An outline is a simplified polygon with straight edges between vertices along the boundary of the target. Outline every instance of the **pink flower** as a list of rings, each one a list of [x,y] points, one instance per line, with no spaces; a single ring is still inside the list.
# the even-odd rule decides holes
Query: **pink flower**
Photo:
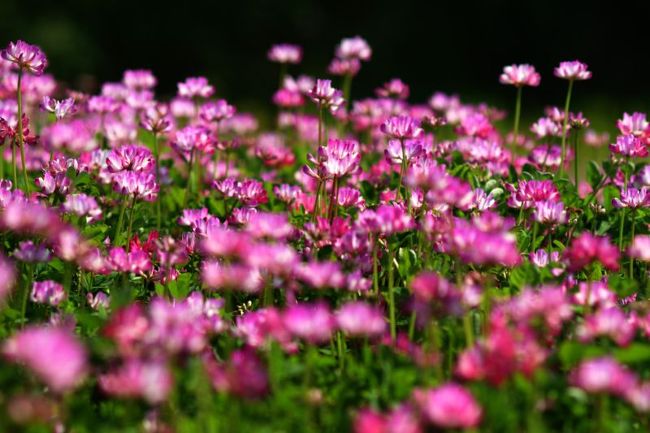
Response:
[[[628,250],[629,256],[645,262],[650,262],[650,236],[646,235],[637,235],[633,240]]]
[[[86,373],[86,353],[84,348],[72,334],[62,328],[30,326],[13,335],[4,343],[3,352],[6,357],[15,362],[23,363],[56,392],[64,392],[75,388],[83,379]]]
[[[516,87],[528,86],[537,87],[539,84],[541,79],[540,74],[536,72],[534,66],[527,64],[513,65],[505,66],[499,80],[503,84],[512,85]]]
[[[125,171],[121,171],[113,176],[113,189],[121,194],[132,196],[132,197],[152,202],[156,200],[158,193],[159,187],[156,182],[155,175],[151,173]]]
[[[648,156],[648,149],[645,143],[637,137],[631,134],[626,135],[621,135],[617,136],[616,142],[609,145],[610,151],[615,154],[627,157],[638,157],[643,158]]]
[[[220,392],[227,392],[237,396],[251,399],[260,398],[266,395],[269,390],[269,381],[266,367],[251,348],[245,347],[246,348],[234,350],[230,355],[230,358],[225,362],[217,362],[211,354],[204,356],[204,366],[213,386]]]
[[[184,97],[192,99],[197,98],[208,98],[214,94],[215,90],[213,86],[209,84],[206,77],[189,77],[184,82],[178,83],[178,94],[180,97]]]
[[[627,317],[623,311],[616,307],[600,309],[593,314],[586,317],[584,322],[577,328],[577,335],[581,342],[589,342],[600,336],[605,336],[610,337],[618,346],[626,346],[631,342],[635,334],[636,328],[633,322]]]
[[[633,135],[639,137],[644,135],[650,133],[650,123],[647,121],[645,113],[634,112],[632,115],[625,113],[623,114],[623,118],[617,121],[617,126],[622,135]]]
[[[55,306],[59,305],[65,298],[66,294],[62,285],[51,280],[45,280],[47,281],[34,282],[31,293],[31,299],[33,302]]]
[[[302,58],[302,49],[300,46],[291,44],[277,44],[272,46],[269,50],[267,54],[267,58],[271,61],[276,63],[287,64],[297,64],[301,62]]]
[[[201,126],[194,126],[190,125],[176,132],[174,140],[172,142],[172,147],[189,159],[191,152],[196,151],[194,150],[204,153],[211,153],[211,151],[215,142],[215,138],[207,127]]]
[[[157,404],[165,401],[172,389],[173,385],[173,376],[167,365],[163,362],[159,361],[145,361],[137,359],[126,360],[124,364],[106,373],[99,375],[98,380],[99,385],[103,392],[116,397],[129,398],[140,397],[152,404]]]
[[[608,238],[595,236],[588,232],[584,232],[572,241],[570,247],[565,250],[565,258],[568,262],[569,270],[574,271],[580,270],[595,261],[600,261],[604,267],[612,271],[616,271],[620,268],[619,263],[620,254],[618,248],[611,244]]]
[[[44,96],[42,101],[41,106],[45,111],[55,114],[56,119],[60,120],[76,112],[75,102],[73,98],[69,98],[61,100],[57,100],[49,97],[50,96]]]
[[[586,80],[592,78],[592,73],[587,70],[587,65],[576,60],[572,61],[565,61],[560,63],[559,66],[554,69],[554,75],[560,78],[570,80]]]
[[[122,83],[129,89],[136,90],[151,89],[156,86],[157,82],[156,78],[150,70],[140,69],[142,70],[128,70],[124,71]]]
[[[402,142],[396,139],[389,140],[388,145],[384,153],[387,160],[394,164],[401,164],[405,156],[407,163],[416,158],[423,155],[425,152],[425,145],[423,141],[411,139],[405,140]]]
[[[382,87],[376,89],[375,92],[379,97],[388,98],[400,99],[404,100],[408,98],[410,91],[409,86],[397,78],[395,78],[385,83]]]
[[[7,259],[4,255],[0,254],[0,305],[9,294],[13,288],[15,284],[16,278],[16,273],[14,265]]]
[[[583,361],[571,374],[571,383],[589,393],[609,393],[622,396],[631,389],[632,389],[636,381],[635,375],[611,357],[602,357]]]
[[[560,193],[552,180],[520,180],[517,186],[510,184],[504,185],[511,194],[508,200],[508,206],[515,208],[520,208],[522,207],[526,209],[535,207],[536,203],[546,201],[556,202],[560,201]]]
[[[344,38],[340,43],[336,49],[336,57],[343,59],[357,59],[363,61],[369,61],[372,54],[372,50],[366,41],[359,36],[356,36],[351,38]]]
[[[85,216],[86,223],[91,223],[100,220],[102,217],[102,210],[98,205],[94,197],[84,194],[72,194],[67,196],[63,205],[64,212],[72,213],[78,216]]]
[[[409,116],[400,115],[402,116],[395,116],[390,118],[383,123],[379,129],[390,138],[400,140],[416,138],[420,136],[423,132],[417,121]]]
[[[620,198],[616,198],[612,199],[612,205],[617,208],[629,208],[633,209],[649,207],[650,205],[650,191],[645,187],[640,189],[629,187],[626,189],[621,189],[620,194]]]
[[[339,76],[343,76],[347,75],[352,76],[356,75],[359,71],[361,67],[361,63],[359,59],[356,58],[346,59],[335,58],[331,62],[328,67],[328,72],[333,75]]]
[[[470,428],[475,427],[479,424],[483,411],[470,392],[460,385],[453,383],[446,383],[434,389],[426,390],[414,390],[413,397],[426,420],[437,427],[446,428]]]
[[[350,174],[354,174],[360,167],[361,156],[358,142],[351,140],[346,140],[330,139],[327,146],[319,148],[319,158],[326,174],[332,177],[339,178]]]
[[[331,80],[324,80],[318,79],[311,90],[309,91],[308,96],[320,107],[327,108],[333,113],[337,111],[344,102],[341,91],[333,88],[331,85]]]
[[[41,49],[38,46],[29,44],[21,40],[14,42],[10,42],[6,48],[0,52],[0,56],[5,60],[11,63],[21,70],[26,70],[38,76],[42,74],[48,63],[45,55]]]
[[[169,114],[169,107],[165,104],[155,104],[145,109],[141,116],[140,124],[143,128],[155,134],[164,134],[170,132],[172,128],[171,118]]]
[[[540,201],[535,203],[535,208],[533,214],[534,219],[541,224],[555,225],[564,224],[567,220],[567,213],[564,208],[564,204],[560,201],[557,202],[553,201]]]
[[[214,122],[218,122],[222,120],[230,118],[234,115],[236,110],[234,106],[230,105],[227,101],[223,99],[218,100],[213,102],[208,102],[202,105],[199,111],[199,117],[204,121],[209,123]]]
[[[302,303],[289,305],[283,312],[283,322],[287,330],[294,336],[314,344],[319,344],[328,342],[335,328],[335,320],[330,310],[326,305],[321,303],[309,304]]]
[[[361,301],[354,302],[349,302],[340,307],[335,314],[336,320],[340,329],[346,334],[352,336],[379,337],[386,331],[386,322],[382,311],[373,306]]]

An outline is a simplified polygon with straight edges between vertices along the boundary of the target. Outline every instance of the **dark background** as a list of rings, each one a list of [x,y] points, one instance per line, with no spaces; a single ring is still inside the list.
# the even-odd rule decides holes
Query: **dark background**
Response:
[[[322,77],[339,39],[359,34],[367,39],[373,49],[373,61],[364,65],[353,86],[353,97],[369,95],[375,87],[392,77],[399,77],[411,85],[412,101],[424,101],[435,90],[458,92],[467,101],[484,100],[510,108],[515,91],[497,83],[503,65],[526,62],[534,64],[542,75],[541,88],[527,89],[524,96],[528,114],[537,116],[545,104],[562,104],[567,83],[552,77],[552,68],[561,60],[579,59],[589,64],[595,78],[576,87],[576,107],[590,115],[591,111],[606,112],[609,119],[625,110],[647,110],[650,87],[648,21],[650,17],[650,2],[619,1],[615,3],[536,1],[435,2],[383,1],[314,2],[305,0],[275,1],[232,0],[228,1],[126,1],[61,0],[55,1],[1,0],[0,44],[19,38],[40,45],[50,58],[49,72],[72,86],[89,87],[94,81],[118,81],[124,68],[150,68],[159,77],[161,94],[172,95],[177,82],[190,75],[205,74],[216,86],[218,95],[250,110],[268,104],[277,82],[278,67],[266,60],[266,50],[275,42],[291,42],[304,46],[304,63],[290,72],[304,72]]]

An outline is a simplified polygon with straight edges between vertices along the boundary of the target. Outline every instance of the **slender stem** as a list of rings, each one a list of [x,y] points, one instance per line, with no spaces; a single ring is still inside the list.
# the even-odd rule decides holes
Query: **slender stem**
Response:
[[[579,182],[578,171],[579,167],[578,146],[578,130],[574,131],[573,143],[574,157],[574,178],[576,189],[578,186]]]
[[[401,197],[401,189],[403,180],[404,172],[405,174],[407,164],[406,159],[406,152],[404,143],[403,139],[400,139],[401,148],[402,154],[402,159],[400,167],[399,180],[397,188],[396,199],[396,201],[399,201]]]
[[[34,269],[34,265],[30,263],[26,264],[26,268],[25,283],[22,302],[21,309],[21,317],[20,326],[23,327],[26,323],[26,314],[27,306],[32,284]]]
[[[530,252],[535,252],[535,246],[538,230],[538,222],[536,221],[534,221],[532,237],[530,249]]]
[[[338,331],[336,336],[337,340],[337,347],[339,366],[339,370],[342,372],[344,368],[345,362],[345,354],[344,343],[343,339],[342,332]]]
[[[193,166],[194,158],[194,149],[190,152],[190,157],[188,165],[188,177],[185,191],[184,192],[183,207],[186,208],[189,192],[191,191]]]
[[[129,213],[129,222],[127,232],[127,236],[126,240],[127,244],[127,252],[131,251],[130,250],[130,243],[132,231],[133,217],[135,205],[135,196],[134,196],[131,202],[131,207]]]
[[[573,85],[573,80],[569,80],[568,89],[565,102],[564,113],[563,125],[562,130],[561,153],[561,160],[559,170],[561,173],[564,169],[564,165],[566,157],[566,141],[569,112],[570,103]]]
[[[0,155],[0,179],[4,179],[5,177],[5,162],[4,153],[3,153],[1,154]],[[4,140],[0,142],[0,148],[5,141]]]
[[[16,143],[12,141],[11,145],[12,155],[11,153],[12,161],[12,175],[13,187],[16,188],[18,187],[17,182],[17,175],[16,154]]]
[[[388,296],[389,310],[390,332],[391,338],[394,342],[396,338],[396,317],[395,310],[394,287],[394,253],[390,246],[390,242],[387,242],[388,252]]]
[[[414,308],[410,315],[408,334],[409,340],[412,341],[414,337],[415,332],[415,328],[417,317],[417,313],[415,309]]]
[[[375,295],[379,298],[379,286],[378,263],[378,252],[379,242],[378,237],[375,237],[374,242],[372,254],[373,256],[373,283]]]
[[[161,188],[160,180],[159,157],[159,146],[157,133],[153,132],[153,141],[154,155],[156,163],[155,171],[156,177],[156,182]],[[161,223],[161,206],[160,193],[156,200],[156,227],[158,231],[160,231]]]
[[[127,200],[123,200],[122,203],[120,210],[118,221],[114,235],[113,240],[113,244],[115,245],[119,245],[118,241],[121,233],[123,224],[124,216],[127,204]]]
[[[522,86],[517,87],[517,91],[515,109],[514,123],[513,134],[513,149],[512,147],[513,156],[518,144],[519,129],[521,108]]]
[[[623,238],[624,226],[626,214],[626,208],[624,208],[621,213],[620,223],[619,230],[619,238],[618,242],[620,251],[623,251]]]
[[[635,210],[632,210],[631,215],[631,242],[633,242],[635,235]],[[631,254],[630,256],[629,269],[629,275],[630,279],[633,279],[634,263],[634,258]]]
[[[23,127],[23,121],[22,117],[23,113],[21,85],[22,81],[22,68],[20,68],[18,73],[17,88],[17,105],[18,110],[17,115],[18,119],[18,143],[20,148],[23,179],[26,193],[29,194],[30,192],[30,186],[28,181],[26,165],[25,158],[24,144]]]
[[[323,181],[319,179],[318,183],[314,205],[313,213],[312,217],[312,221],[316,221],[316,219],[319,213],[320,196],[321,190],[323,186]]]
[[[330,200],[330,204],[328,212],[329,221],[332,222],[334,217],[337,205],[338,198],[339,184],[338,186],[339,178],[334,176],[333,182]]]

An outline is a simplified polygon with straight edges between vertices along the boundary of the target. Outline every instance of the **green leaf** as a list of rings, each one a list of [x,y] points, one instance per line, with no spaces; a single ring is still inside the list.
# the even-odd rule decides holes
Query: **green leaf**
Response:
[[[588,182],[594,190],[598,186],[603,178],[603,176],[600,171],[600,167],[598,165],[595,161],[590,161],[587,167],[586,173]]]

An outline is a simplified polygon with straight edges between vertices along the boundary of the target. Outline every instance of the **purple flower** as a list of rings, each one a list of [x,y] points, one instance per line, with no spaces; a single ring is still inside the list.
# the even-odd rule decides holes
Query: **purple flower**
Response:
[[[276,63],[287,64],[297,64],[301,62],[302,58],[302,49],[300,46],[291,44],[277,44],[272,46],[269,50],[267,54],[267,58],[271,61]]]
[[[634,112],[632,115],[625,113],[623,114],[623,118],[617,121],[617,126],[622,135],[628,135],[641,136],[650,132],[650,124],[647,120],[645,113]]]
[[[110,300],[109,296],[105,293],[100,291],[95,294],[87,293],[86,297],[88,304],[92,309],[97,310],[101,308],[108,309],[110,305]]]
[[[372,54],[372,50],[366,41],[359,36],[356,36],[351,38],[344,38],[336,48],[336,57],[343,59],[357,59],[362,61],[366,61],[370,60]]]
[[[499,79],[500,83],[510,85],[517,87],[529,86],[536,87],[539,85],[541,79],[540,74],[536,72],[534,66],[527,64],[513,65],[505,66]]]
[[[42,74],[48,63],[45,55],[41,49],[38,46],[29,44],[21,40],[14,42],[10,42],[6,48],[0,52],[0,56],[5,60],[13,64],[20,70],[26,70],[38,76]]]
[[[56,119],[60,120],[76,112],[75,102],[73,98],[69,98],[62,100],[58,100],[51,98],[48,96],[44,96],[41,105],[42,109],[48,112],[55,114]]]
[[[157,82],[156,78],[150,70],[126,70],[123,75],[123,79],[122,81],[126,87],[130,89],[135,90],[151,89],[156,86]]]
[[[155,201],[158,194],[159,186],[156,182],[155,175],[151,173],[141,172],[122,171],[117,173],[113,176],[113,189],[117,192],[147,201]]]
[[[633,209],[649,207],[650,205],[650,193],[645,186],[640,189],[629,187],[626,189],[621,189],[620,194],[620,198],[616,198],[612,199],[612,205],[617,208],[628,208]]]
[[[533,214],[533,219],[541,224],[557,225],[566,223],[567,218],[567,214],[563,203],[560,201],[545,200],[547,201],[540,201],[535,203],[535,208]]]
[[[178,96],[192,99],[197,98],[208,98],[214,94],[215,90],[213,86],[209,84],[206,77],[189,77],[184,82],[178,83]]]
[[[418,122],[410,116],[401,115],[392,117],[385,121],[381,126],[380,130],[390,138],[400,140],[418,138],[423,131],[419,126]]]
[[[416,139],[408,139],[403,141],[396,139],[391,139],[388,143],[387,147],[384,153],[387,160],[394,164],[401,164],[404,156],[408,165],[410,161],[425,154],[425,147],[424,142]]]
[[[35,282],[34,281],[31,293],[31,299],[33,302],[55,306],[59,305],[65,298],[66,294],[62,285],[51,280],[45,280],[47,281]]]
[[[383,312],[377,308],[361,301],[355,301],[346,303],[336,311],[335,316],[339,328],[347,335],[358,337],[378,337],[383,335],[387,328]]]
[[[170,132],[172,128],[172,120],[169,114],[169,107],[164,104],[155,104],[145,109],[141,116],[140,124],[143,128],[155,134],[162,134]]]
[[[386,98],[391,98],[405,100],[407,99],[410,93],[409,86],[401,80],[397,78],[394,78],[384,84],[383,86],[376,89],[375,92],[379,97]]]
[[[359,166],[361,159],[358,142],[351,140],[330,139],[327,146],[319,148],[319,157],[326,175],[338,178],[354,173],[359,170]]]
[[[646,262],[650,262],[650,235],[638,235],[634,237],[634,238],[629,248],[628,253],[630,256],[642,261]]]
[[[554,70],[554,75],[560,78],[570,80],[586,80],[592,78],[592,73],[587,70],[587,65],[576,60],[572,61],[565,61],[560,63]]]
[[[287,331],[296,337],[307,341],[314,344],[319,344],[328,342],[335,328],[335,320],[329,308],[325,304],[319,303],[314,304],[294,304],[289,306],[284,310],[282,319]]]
[[[344,102],[341,91],[333,88],[331,84],[331,80],[325,80],[317,79],[313,88],[309,91],[308,96],[320,107],[327,108],[333,113],[337,111]]]
[[[72,213],[78,216],[85,216],[88,224],[100,220],[102,216],[102,210],[98,205],[94,197],[81,193],[79,194],[72,194],[67,196],[63,206],[64,212]]]
[[[483,411],[470,392],[460,385],[453,383],[446,383],[434,389],[428,390],[415,390],[413,397],[426,420],[436,426],[443,428],[459,428],[459,429],[476,427],[480,422]]]
[[[617,395],[623,395],[634,386],[636,379],[635,375],[611,357],[602,357],[583,361],[571,374],[571,380],[574,385],[589,393],[609,393]]]
[[[4,343],[3,352],[6,357],[15,362],[23,363],[56,392],[63,392],[75,388],[84,378],[87,368],[86,352],[84,348],[70,332],[64,329],[55,327],[42,327],[32,326],[24,329],[15,334]]]
[[[638,157],[643,158],[648,156],[648,150],[646,144],[637,137],[631,134],[626,135],[621,135],[617,136],[616,142],[609,145],[609,148],[612,153],[628,157]]]
[[[151,152],[148,148],[138,145],[125,145],[113,149],[109,152],[106,158],[106,166],[111,173],[117,173],[127,171],[131,171],[141,173],[151,172],[155,165],[155,161]]]
[[[199,111],[199,117],[204,121],[210,123],[214,122],[218,122],[222,120],[230,118],[234,115],[236,110],[234,106],[230,105],[227,101],[223,99],[218,100],[213,102],[208,102],[202,105]]]
[[[50,257],[50,251],[43,245],[36,245],[31,239],[26,241],[21,241],[18,246],[18,247],[14,252],[14,257],[21,261],[30,263],[45,262],[49,261]]]

